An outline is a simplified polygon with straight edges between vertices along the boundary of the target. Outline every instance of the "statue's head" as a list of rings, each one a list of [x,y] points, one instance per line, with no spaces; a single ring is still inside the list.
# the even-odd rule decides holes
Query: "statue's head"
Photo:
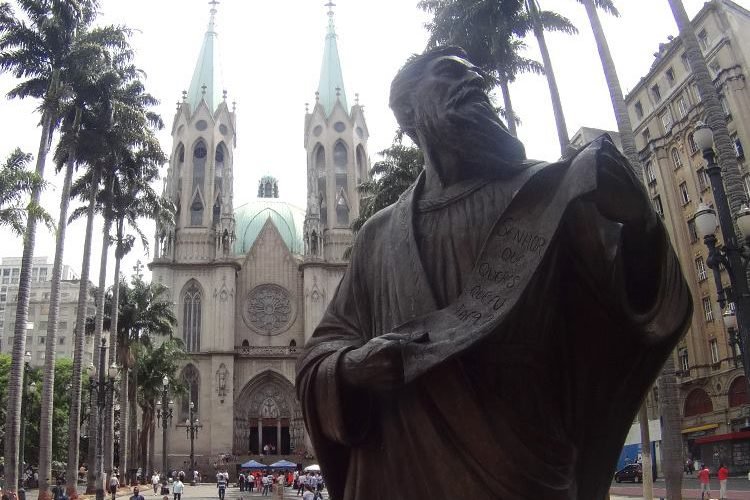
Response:
[[[397,74],[391,84],[390,105],[402,130],[422,148],[429,148],[431,143],[447,145],[461,150],[469,162],[474,161],[484,164],[483,168],[500,163],[516,164],[525,159],[523,144],[510,134],[500,119],[486,92],[487,83],[481,70],[470,62],[465,51],[458,47],[439,47],[409,59]]]

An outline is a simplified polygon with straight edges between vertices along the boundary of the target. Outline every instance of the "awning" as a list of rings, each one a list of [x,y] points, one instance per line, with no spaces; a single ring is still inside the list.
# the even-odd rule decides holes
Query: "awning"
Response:
[[[721,441],[730,441],[743,439],[750,440],[750,431],[741,431],[739,432],[729,433],[725,434],[708,436],[697,439],[695,441],[696,444],[702,444]]]
[[[714,429],[719,427],[719,424],[714,423],[712,424],[707,424],[699,426],[682,429],[681,433],[683,434],[687,434],[707,430]]]
[[[265,464],[260,463],[254,460],[250,460],[250,461],[244,463],[239,467],[244,468],[251,468],[256,469],[254,468],[261,469],[268,468],[269,466]]]
[[[271,468],[278,468],[295,469],[297,468],[297,464],[286,460],[281,460],[279,461],[274,463],[269,466]]]

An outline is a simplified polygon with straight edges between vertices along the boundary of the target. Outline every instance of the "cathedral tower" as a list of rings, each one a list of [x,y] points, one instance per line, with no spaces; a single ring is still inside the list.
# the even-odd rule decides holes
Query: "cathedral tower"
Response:
[[[328,1],[328,20],[319,85],[312,110],[306,109],[304,132],[304,144],[307,155],[308,196],[304,228],[305,251],[303,264],[305,295],[305,339],[310,338],[346,269],[345,252],[353,243],[352,222],[359,216],[359,194],[356,187],[368,178],[370,165],[367,148],[368,130],[359,96],[355,93],[355,103],[349,109],[338,50],[334,20],[333,3]]]
[[[218,36],[215,23],[217,0],[211,0],[210,18],[189,86],[178,103],[171,130],[172,140],[169,163],[164,188],[164,196],[175,204],[176,213],[173,225],[157,227],[157,250],[149,267],[153,270],[153,281],[164,285],[168,288],[178,321],[174,336],[182,339],[189,357],[179,376],[189,388],[187,396],[178,398],[177,421],[184,421],[190,401],[206,424],[195,445],[207,455],[232,449],[231,419],[225,417],[233,414],[234,394],[231,375],[234,371],[234,349],[236,274],[240,267],[234,258],[232,248],[235,237],[235,220],[233,210],[233,159],[236,140],[234,104],[231,110],[227,104],[227,94],[219,82],[218,59]],[[167,452],[171,460],[188,452],[181,440],[169,439],[176,442]],[[157,455],[165,452],[157,445]]]
[[[353,106],[349,109],[338,51],[334,20],[333,3],[329,1],[327,5],[329,18],[318,90],[315,95],[315,103],[312,111],[306,110],[304,140],[307,156],[308,195],[305,225],[305,260],[321,260],[331,263],[344,262],[344,251],[352,244],[351,222],[359,215],[359,196],[356,187],[368,177],[369,165],[367,150],[368,131],[358,93]]]

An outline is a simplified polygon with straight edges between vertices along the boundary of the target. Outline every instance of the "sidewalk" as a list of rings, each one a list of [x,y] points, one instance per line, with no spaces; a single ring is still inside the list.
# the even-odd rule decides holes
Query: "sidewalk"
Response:
[[[643,498],[642,487],[638,486],[627,487],[619,486],[610,488],[610,500],[631,500],[634,498]],[[727,490],[727,499],[736,500],[750,500],[750,491]],[[682,494],[683,498],[688,499],[700,498],[700,491],[697,489],[683,489]],[[662,487],[654,487],[654,499],[666,499],[666,490]],[[711,499],[718,499],[719,489],[711,490]]]

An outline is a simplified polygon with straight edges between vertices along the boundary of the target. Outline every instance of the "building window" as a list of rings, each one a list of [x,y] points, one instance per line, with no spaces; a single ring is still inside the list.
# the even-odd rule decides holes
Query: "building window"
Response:
[[[688,107],[686,99],[682,96],[678,101],[678,106],[680,114],[680,118],[685,118],[687,115],[689,110]]]
[[[705,263],[703,257],[699,257],[695,259],[697,275],[699,281],[703,281],[707,279],[707,273]]]
[[[660,217],[664,218],[664,212],[662,202],[659,194],[652,199],[654,210],[658,213]]]
[[[672,119],[671,114],[669,110],[668,110],[660,116],[661,122],[662,122],[665,133],[669,133],[671,131],[672,125]]]
[[[58,337],[58,344],[60,345],[64,345],[65,343],[65,338],[63,335],[62,337]]]
[[[709,64],[709,69],[713,78],[715,78],[721,70],[721,67],[718,61],[714,60]]]
[[[702,50],[705,51],[708,49],[708,38],[707,33],[705,29],[704,29],[699,32],[697,36],[699,44]]]
[[[200,352],[201,321],[201,291],[196,281],[192,280],[188,285],[183,297],[183,338],[187,352]]]
[[[744,177],[743,175],[743,180],[745,191],[746,196],[750,199],[750,177],[749,175],[745,175]]]
[[[698,151],[698,147],[695,141],[693,132],[688,135],[688,144],[691,155],[697,153]]]
[[[39,281],[46,281],[47,277],[47,268],[40,268],[39,271]]]
[[[675,75],[674,71],[672,67],[670,67],[666,72],[666,77],[670,87],[673,87],[675,82]]]
[[[697,174],[699,189],[703,191],[710,187],[710,180],[704,168],[697,169]]]
[[[644,142],[644,147],[647,146],[650,141],[651,136],[650,135],[650,131],[647,127],[642,133],[642,137]]]
[[[731,113],[726,99],[724,95],[720,96],[719,97],[720,103],[723,111],[725,115],[727,118],[731,117]]]
[[[739,138],[736,134],[733,134],[731,138],[735,151],[737,158],[741,160],[744,160],[745,156],[744,155],[744,151],[743,146],[740,139]]]
[[[728,397],[729,407],[736,407],[743,406],[749,403],[750,401],[747,390],[747,382],[745,376],[738,376],[731,384],[728,393]]]
[[[681,58],[684,69],[688,72],[692,71],[691,70],[691,68],[687,53],[686,52],[681,55]]]
[[[702,100],[702,96],[701,98],[700,92],[697,85],[695,84],[693,84],[693,91],[696,102],[701,102]]]
[[[695,243],[698,241],[698,237],[696,228],[695,221],[694,219],[691,219],[687,222],[689,233],[691,243]]]
[[[675,170],[681,168],[682,166],[681,158],[677,149],[678,148],[673,148],[671,151],[671,156],[673,164],[673,166]]]
[[[660,102],[662,97],[661,96],[660,90],[658,84],[654,84],[651,88],[651,93],[653,98],[656,103]]]
[[[187,394],[182,397],[181,412],[182,419],[189,417],[189,404],[191,400],[193,403],[196,416],[199,408],[200,375],[196,367],[192,364],[188,364],[184,369],[182,375],[182,379],[187,389]]]
[[[713,308],[711,300],[709,297],[703,297],[702,302],[704,313],[704,318],[706,322],[712,322],[714,318],[713,317]]]
[[[679,360],[680,370],[685,374],[689,373],[689,356],[687,348],[682,348],[679,352]]]
[[[649,184],[656,182],[656,178],[652,162],[648,161],[646,164],[645,169],[647,180]]]
[[[38,344],[41,345],[45,345],[46,343],[46,338],[45,336],[42,336],[38,337]]]
[[[682,182],[681,184],[680,182],[679,188],[682,204],[683,206],[688,204],[691,200],[690,199],[688,188],[686,182]]]
[[[719,363],[720,357],[719,359],[719,354],[718,343],[716,339],[711,339],[709,343],[710,348],[711,360],[712,364],[716,364]]]
[[[638,119],[642,119],[644,115],[644,113],[642,105],[640,101],[637,101],[634,107],[636,115]]]

